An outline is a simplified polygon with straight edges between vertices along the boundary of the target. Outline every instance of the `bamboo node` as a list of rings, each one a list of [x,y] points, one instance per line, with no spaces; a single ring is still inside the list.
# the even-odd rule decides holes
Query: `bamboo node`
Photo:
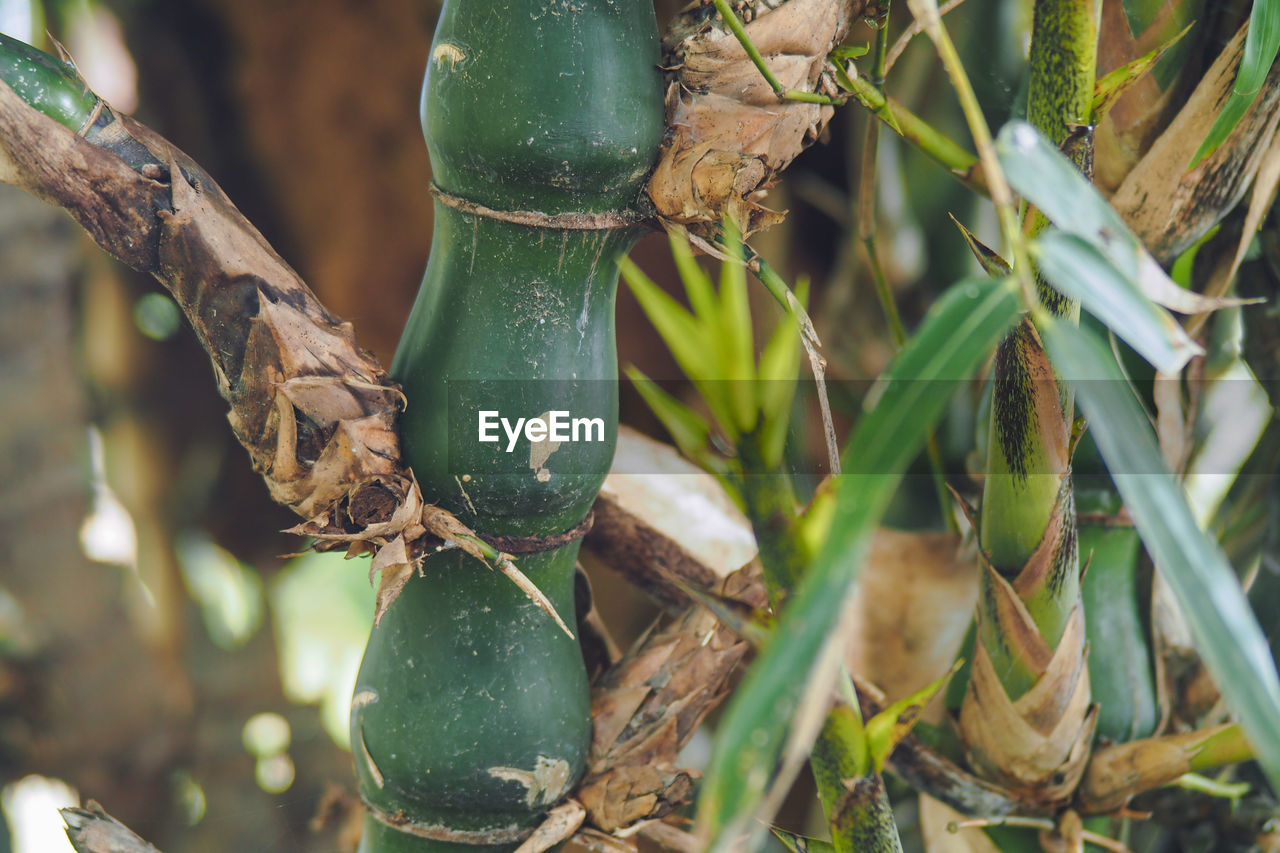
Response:
[[[614,230],[635,227],[648,219],[633,211],[616,212],[547,214],[539,211],[511,211],[497,210],[449,193],[432,183],[429,188],[431,195],[446,206],[466,214],[508,223],[530,227],[563,230],[593,231]]]

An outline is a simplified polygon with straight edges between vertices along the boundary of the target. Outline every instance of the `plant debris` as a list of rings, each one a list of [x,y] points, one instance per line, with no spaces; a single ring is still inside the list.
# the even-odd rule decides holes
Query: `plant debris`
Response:
[[[176,300],[211,359],[219,392],[230,405],[229,422],[273,498],[307,520],[290,531],[318,539],[318,550],[346,548],[349,555],[374,553],[373,569],[382,573],[377,609],[380,618],[429,549],[458,546],[482,560],[486,556],[476,535],[446,511],[425,503],[412,473],[402,464],[396,423],[405,398],[374,358],[357,346],[352,325],[334,318],[214,182],[193,160],[150,129],[122,115],[86,139],[32,109],[6,85],[0,85],[0,177],[68,211],[102,248],[135,269],[155,275]],[[115,152],[127,152],[132,166]]]
[[[1280,63],[1273,67],[1259,95],[1226,141],[1192,169],[1187,169],[1207,127],[1211,125],[1232,89],[1243,52],[1246,31],[1243,26],[1231,40],[1162,134],[1122,182],[1112,198],[1112,204],[1160,263],[1169,263],[1235,207],[1254,178],[1280,122]]]
[[[784,99],[775,93],[709,2],[695,2],[676,15],[663,40],[664,67],[668,70],[666,104],[668,134],[647,190],[662,219],[709,238],[727,214],[741,226],[744,237],[782,221],[783,214],[763,207],[757,200],[775,181],[777,176],[803,149],[820,138],[834,111],[832,106]],[[854,20],[864,12],[865,0],[755,0],[733,4],[746,23],[746,32],[785,89],[838,95],[828,55],[844,39]]]
[[[97,801],[89,800],[86,808],[63,808],[60,813],[66,825],[66,833],[72,845],[78,853],[161,853],[156,848],[139,837],[123,824],[108,814]]]

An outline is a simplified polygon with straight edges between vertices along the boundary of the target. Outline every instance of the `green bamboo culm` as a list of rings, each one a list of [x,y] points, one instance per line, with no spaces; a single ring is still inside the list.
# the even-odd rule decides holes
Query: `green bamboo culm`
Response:
[[[445,506],[500,549],[518,555],[518,565],[573,627],[573,573],[583,524],[612,458],[617,420],[616,354],[612,327],[618,260],[640,235],[642,189],[663,135],[663,104],[655,14],[650,0],[445,0],[434,39],[423,91],[422,120],[434,174],[435,222],[430,263],[391,370],[410,400],[402,426],[405,453],[427,500]],[[433,554],[372,631],[355,689],[350,726],[360,791],[367,808],[363,852],[512,850],[577,783],[584,771],[591,728],[587,680],[579,646],[505,577],[456,552]],[[525,432],[512,444],[500,421],[558,418],[569,441],[540,440],[541,432]],[[481,441],[481,418],[497,441]]]
[[[46,116],[71,129],[85,133],[93,126],[104,126],[110,122],[112,113],[78,76],[72,65],[0,32],[0,77],[28,104]]]
[[[960,718],[969,759],[978,771],[1036,800],[1057,804],[1067,801],[1084,768],[1096,715],[1090,711],[1076,521],[1071,465],[1074,400],[1069,389],[1058,384],[1034,324],[1028,317],[997,348],[994,365],[987,462],[980,522],[980,541],[987,558],[979,595],[975,659]],[[1089,175],[1092,154],[1090,124],[1096,72],[1101,0],[1037,0],[1034,8],[1027,117]],[[1052,289],[1036,275],[1039,299],[1050,312],[1077,322],[1080,307]],[[1048,224],[1033,211],[1032,233]]]
[[[154,162],[155,157],[127,133],[121,133],[113,110],[91,90],[71,64],[0,32],[0,77],[22,100],[42,114],[75,131],[96,145],[111,151],[135,168]]]

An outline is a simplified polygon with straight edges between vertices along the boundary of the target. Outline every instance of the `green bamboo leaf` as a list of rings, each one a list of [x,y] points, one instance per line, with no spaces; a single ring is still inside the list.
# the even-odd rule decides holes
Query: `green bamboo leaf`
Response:
[[[870,49],[867,45],[854,45],[838,47],[831,51],[829,58],[833,60],[844,60],[857,59],[869,53]]]
[[[721,348],[723,373],[718,378],[728,380],[726,390],[735,419],[734,424],[739,433],[750,432],[756,425],[758,414],[756,395],[753,387],[756,376],[756,366],[750,309],[745,266],[736,259],[742,256],[742,245],[739,233],[730,220],[726,219],[722,231],[730,260],[723,261],[720,279],[720,311],[718,317],[718,334],[711,344]]]
[[[761,354],[758,368],[759,408],[761,414],[760,437],[762,453],[766,466],[772,468],[780,464],[791,418],[791,409],[797,387],[801,358],[800,329],[789,315],[779,322]],[[801,300],[807,299],[807,283],[803,282],[797,288]]]
[[[737,423],[728,393],[731,383],[724,382],[725,376],[712,351],[705,343],[713,334],[703,323],[651,280],[627,257],[618,262],[620,271],[640,306],[667,346],[683,372],[693,381],[715,418],[727,432],[734,430]]]
[[[710,278],[698,263],[691,247],[684,234],[671,231],[668,236],[674,262],[689,299],[690,306],[695,317],[706,321],[716,317],[718,312],[715,289]]]
[[[997,154],[1011,186],[1035,206],[1062,231],[1080,237],[1105,257],[1115,269],[1131,281],[1151,300],[1171,310],[1184,314],[1205,313],[1242,302],[1238,300],[1210,298],[1179,287],[1163,270],[1104,197],[1052,143],[1029,124],[1014,120],[1001,130],[996,142]]]
[[[1036,322],[1060,376],[1071,380],[1095,441],[1143,541],[1186,614],[1199,651],[1254,748],[1257,759],[1273,786],[1280,788],[1280,680],[1264,636],[1233,571],[1221,550],[1196,524],[1177,478],[1166,470],[1150,424],[1133,397],[1113,356],[1097,335],[1045,316]]]
[[[948,672],[928,685],[887,707],[865,724],[865,731],[870,755],[876,773],[882,772],[889,756],[897,746],[913,729],[926,705],[936,695],[963,664],[963,660],[957,660]]]
[[[1193,26],[1194,22],[1188,24],[1174,36],[1150,52],[1112,71],[1096,82],[1091,114],[1092,120],[1095,124],[1100,122],[1120,98],[1149,73],[1165,54],[1179,42]]]
[[[968,378],[1018,317],[1020,304],[1010,280],[967,279],[951,287],[933,308],[869,396],[867,408],[844,455],[845,473],[839,478],[830,533],[820,555],[795,588],[776,631],[734,695],[722,721],[699,801],[698,821],[712,851],[734,848],[742,835],[756,830],[756,819],[768,820],[761,806],[771,787],[787,786],[799,765],[774,772],[784,745],[795,739],[787,728],[803,696],[827,696],[840,668],[841,637],[836,627],[872,535],[894,495],[904,470],[925,444],[928,431],[940,417],[952,395],[939,390],[938,383]]]
[[[710,377],[714,372],[704,345],[704,331],[701,323],[673,298],[659,287],[628,258],[623,258],[619,263],[620,272],[644,312],[672,353],[682,370],[692,379]]]
[[[790,853],[834,853],[835,848],[830,842],[799,835],[777,827],[771,827],[770,831]]]
[[[671,436],[676,445],[685,456],[696,461],[700,460],[707,449],[711,427],[700,415],[668,393],[635,367],[627,367],[626,373],[644,400]]]
[[[1255,0],[1252,9],[1241,62],[1231,94],[1187,168],[1192,169],[1205,157],[1212,153],[1226,140],[1253,102],[1264,84],[1273,63],[1280,49],[1280,0]]]
[[[1193,356],[1203,354],[1203,349],[1193,341],[1182,326],[1164,309],[1147,298],[1133,281],[1116,270],[1107,259],[1080,238],[1051,229],[1038,237],[1030,247],[1041,274],[1062,293],[1079,301],[1083,307],[1100,320],[1160,371],[1172,375],[1181,369]]]

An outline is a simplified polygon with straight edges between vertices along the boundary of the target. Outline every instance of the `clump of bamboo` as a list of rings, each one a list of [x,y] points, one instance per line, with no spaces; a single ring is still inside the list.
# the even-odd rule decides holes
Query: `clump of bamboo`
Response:
[[[426,498],[451,509],[499,551],[517,556],[519,567],[566,623],[561,627],[512,583],[452,550],[429,556],[371,634],[352,703],[351,730],[361,794],[368,812],[362,851],[507,849],[521,841],[582,778],[591,737],[590,706],[582,655],[572,636],[574,561],[591,507],[613,455],[617,410],[613,310],[617,260],[639,237],[637,205],[663,131],[656,23],[651,4],[645,1],[564,3],[450,0],[442,8],[424,84],[422,118],[433,166],[436,219],[430,263],[391,371],[411,401],[402,424],[406,455]],[[542,421],[511,443],[498,422]],[[580,419],[586,432],[564,440],[548,428],[558,422],[567,430]],[[487,416],[498,441],[484,441],[479,429]]]

